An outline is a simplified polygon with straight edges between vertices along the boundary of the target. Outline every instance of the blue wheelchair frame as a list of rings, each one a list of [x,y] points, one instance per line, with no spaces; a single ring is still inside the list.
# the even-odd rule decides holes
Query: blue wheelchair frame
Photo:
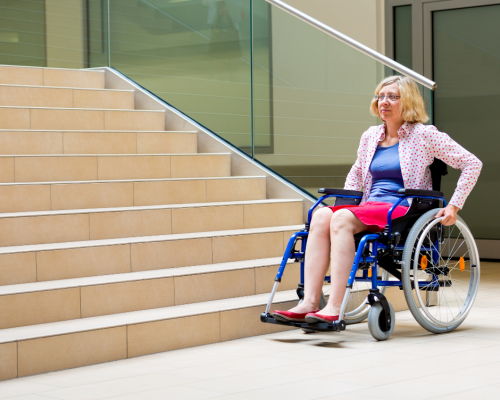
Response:
[[[372,306],[377,299],[384,308],[386,326],[381,326],[382,330],[388,331],[391,323],[390,311],[388,303],[383,294],[379,291],[378,286],[393,286],[402,287],[402,280],[379,280],[377,257],[379,250],[403,251],[405,244],[399,244],[399,238],[395,238],[392,232],[392,213],[403,200],[413,198],[433,200],[441,200],[445,208],[447,203],[444,197],[440,196],[413,195],[401,194],[399,199],[389,210],[387,216],[387,224],[385,230],[379,233],[365,234],[359,242],[351,271],[348,280],[338,321],[331,323],[325,323],[311,324],[291,321],[287,322],[274,319],[269,312],[271,305],[289,259],[300,262],[300,283],[297,292],[304,287],[304,273],[305,253],[313,211],[325,200],[330,197],[354,199],[361,199],[361,196],[338,194],[326,194],[318,199],[308,212],[308,220],[304,229],[291,235],[278,271],[273,288],[264,313],[261,314],[261,322],[299,327],[317,331],[339,331],[345,329],[344,313],[354,281],[372,283],[372,288],[368,297],[368,301]],[[424,287],[428,290],[439,290],[439,282],[434,274],[432,281],[418,281],[419,287]],[[363,277],[356,277],[360,263],[373,263],[371,267],[371,278],[367,269],[363,269]],[[421,249],[431,252],[434,262],[438,262],[438,253],[431,248],[425,246]],[[301,251],[295,251],[297,240],[301,240]],[[369,255],[364,254],[368,243],[372,244]],[[439,239],[432,246],[439,250]],[[331,282],[330,276],[325,276],[325,282]],[[405,193],[403,189],[400,193]]]

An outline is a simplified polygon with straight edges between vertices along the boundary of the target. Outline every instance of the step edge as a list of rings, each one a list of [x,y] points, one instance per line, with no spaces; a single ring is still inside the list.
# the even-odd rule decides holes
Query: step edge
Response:
[[[97,70],[93,69],[79,68],[81,69],[75,68],[64,68],[48,67],[30,66],[16,65],[6,64],[2,64],[1,63],[0,68],[4,67],[13,68],[21,68],[32,69],[53,70],[79,71],[84,72],[96,72],[103,73],[106,71]]]
[[[117,92],[134,93],[134,90],[120,89],[95,88],[84,88],[67,86],[56,86],[34,85],[25,85],[8,83],[0,83],[0,87],[13,87],[32,88],[51,89],[74,90],[87,90],[100,91]]]
[[[74,288],[79,288],[104,285],[118,283],[126,283],[150,280],[207,274],[212,273],[267,267],[280,265],[282,258],[280,257],[239,261],[224,263],[199,265],[146,271],[131,272],[118,274],[76,278],[51,281],[34,282],[11,285],[0,286],[0,297],[5,296],[59,290]],[[295,261],[289,260],[287,264],[293,263]]]
[[[267,204],[303,202],[299,199],[263,199],[259,200],[254,200],[232,201],[225,202],[203,203],[172,204],[141,206],[119,207],[84,209],[73,209],[63,210],[41,211],[20,212],[8,213],[0,213],[0,219],[5,218],[18,218],[29,217],[61,215],[86,214],[93,214],[109,212],[121,212],[132,211],[155,210],[189,208],[216,207],[220,207],[238,205]]]
[[[167,157],[165,156],[172,157],[195,156],[203,157],[216,156],[230,156],[232,153],[160,153],[152,154],[140,153],[136,153],[126,154],[121,153],[117,154],[38,154],[28,155],[24,154],[20,155],[16,154],[12,155],[0,155],[0,158],[10,158],[14,157],[21,158],[37,158],[60,157],[125,157],[149,157],[154,156]]]
[[[302,229],[304,225],[295,225],[274,227],[254,228],[235,230],[215,231],[177,234],[123,238],[108,239],[68,242],[53,243],[47,244],[25,245],[0,247],[0,254],[8,254],[32,252],[61,250],[82,248],[108,246],[132,244],[145,243],[205,238],[233,236],[270,233],[298,230]]]
[[[42,129],[38,130],[24,129],[0,129],[0,133],[9,132],[29,132],[33,133],[37,132],[62,133],[100,133],[104,134],[111,133],[139,133],[137,134],[146,133],[164,133],[168,134],[172,133],[193,134],[197,134],[197,131],[166,130],[162,131],[148,131],[126,130],[66,130],[46,130]]]
[[[116,109],[94,108],[77,108],[69,107],[71,108],[65,107],[44,107],[22,106],[0,106],[0,109],[38,109],[61,110],[72,110],[95,111],[104,111],[127,112],[136,112],[159,113],[166,113],[166,110],[153,110],[131,109]]]
[[[171,181],[198,180],[206,180],[229,179],[265,179],[267,176],[230,176],[226,177],[202,177],[180,178],[165,178],[143,179],[132,179],[110,180],[102,180],[80,181],[57,181],[35,182],[10,182],[0,183],[0,188],[1,186],[32,185],[43,185],[82,184],[105,183],[114,183],[137,182],[148,182]]]

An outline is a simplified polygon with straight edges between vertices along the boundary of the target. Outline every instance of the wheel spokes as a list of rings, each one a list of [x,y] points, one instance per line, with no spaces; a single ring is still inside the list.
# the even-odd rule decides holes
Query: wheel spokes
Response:
[[[478,279],[475,271],[470,266],[472,262],[468,239],[464,234],[461,227],[456,224],[449,228],[447,237],[440,244],[439,233],[435,227],[441,220],[434,220],[423,226],[421,233],[417,238],[418,243],[414,248],[412,260],[413,279],[415,284],[415,293],[420,311],[427,319],[440,326],[451,326],[460,322],[465,316],[472,304],[470,300],[470,290],[473,286],[473,282]],[[421,256],[425,256],[428,263],[427,267],[422,263]],[[451,238],[452,232],[456,232],[456,238]],[[420,286],[424,281],[429,281],[424,285]],[[425,292],[425,301],[421,298]],[[437,302],[432,302],[433,297]],[[448,254],[444,255],[446,249]],[[465,268],[466,263],[469,267]]]

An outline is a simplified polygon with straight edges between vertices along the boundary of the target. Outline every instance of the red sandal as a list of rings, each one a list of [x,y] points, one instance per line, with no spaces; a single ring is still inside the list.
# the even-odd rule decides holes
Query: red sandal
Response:
[[[305,317],[306,322],[311,324],[320,322],[331,323],[338,320],[340,316],[330,316],[318,314],[317,312],[311,312],[313,313],[308,313]]]
[[[307,314],[316,313],[314,312],[320,311],[319,310],[302,313],[296,313],[289,311],[285,311],[275,310],[272,315],[274,319],[281,321],[305,322],[306,322],[305,318]]]

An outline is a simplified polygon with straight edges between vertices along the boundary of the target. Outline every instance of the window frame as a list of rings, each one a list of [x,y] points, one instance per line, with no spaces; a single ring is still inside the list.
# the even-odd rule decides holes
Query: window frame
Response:
[[[412,5],[412,69],[430,79],[433,79],[432,36],[432,13],[435,11],[460,8],[465,8],[488,5],[495,5],[500,4],[500,0],[385,0],[385,47],[386,55],[394,60],[394,8],[399,6]]]

